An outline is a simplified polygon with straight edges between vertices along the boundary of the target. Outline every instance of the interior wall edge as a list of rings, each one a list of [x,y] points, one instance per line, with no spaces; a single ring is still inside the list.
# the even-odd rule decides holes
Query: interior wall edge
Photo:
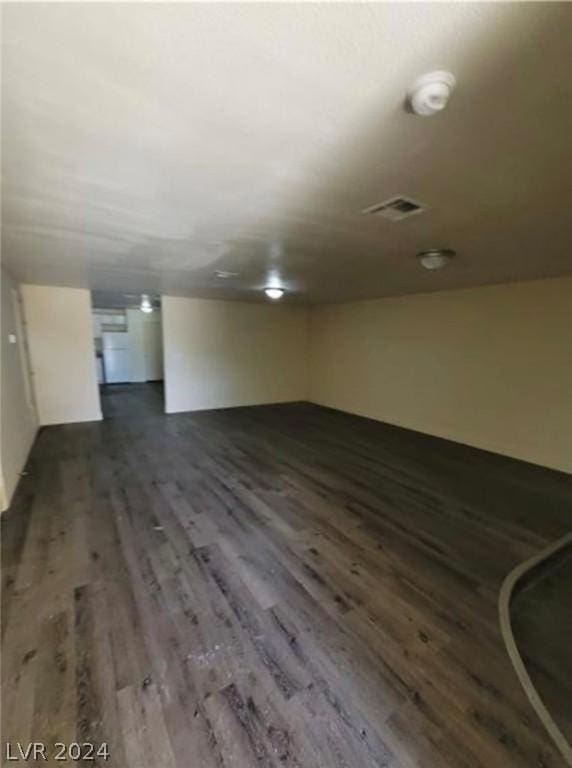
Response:
[[[23,472],[26,466],[39,431],[39,426],[36,425],[33,432],[33,436],[21,461],[15,481],[12,485],[8,487],[3,476],[0,483],[0,514],[1,514],[9,509],[16,493],[21,476],[20,472]]]
[[[98,421],[103,418],[97,380],[95,352],[92,328],[92,313],[90,290],[82,288],[67,288],[44,285],[23,284],[21,288],[25,315],[39,425],[43,426]]]
[[[477,434],[467,434],[451,437],[451,428],[443,426],[423,426],[405,421],[397,421],[389,414],[383,414],[372,416],[371,414],[310,398],[308,402],[314,405],[347,414],[367,419],[427,436],[444,440],[491,453],[511,459],[524,462],[556,471],[568,475],[572,474],[572,461],[568,463],[557,460],[553,461],[535,461],[530,458],[530,452],[520,445],[492,441]]]
[[[254,407],[270,405],[275,405],[311,402],[308,398],[285,398],[287,399],[268,400],[268,399],[252,401],[238,402],[233,402],[232,404],[206,407],[183,408],[176,410],[165,410],[165,414],[191,413],[206,412],[212,410],[227,410],[235,408]]]
[[[18,318],[16,312],[21,305],[15,303],[20,301],[20,291],[17,281],[6,267],[2,266],[1,283],[1,311],[2,315],[1,330],[1,375],[0,392],[2,428],[1,433],[0,478],[0,513],[9,508],[20,480],[21,473],[26,465],[39,428],[38,422],[28,397],[28,389],[31,385],[24,380],[25,343],[23,317]],[[17,343],[11,343],[9,336],[14,336]]]
[[[567,473],[572,471],[572,276],[364,301],[314,308],[311,318],[311,370],[310,401],[321,405],[482,449]]]

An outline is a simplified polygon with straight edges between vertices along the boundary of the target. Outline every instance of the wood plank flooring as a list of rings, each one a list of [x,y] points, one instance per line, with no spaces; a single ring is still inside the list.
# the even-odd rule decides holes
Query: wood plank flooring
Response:
[[[533,685],[567,741],[572,746],[572,544],[561,550],[523,577],[517,586],[511,606],[512,627],[517,646]]]
[[[11,509],[2,517],[3,742],[107,742],[111,757],[78,762],[122,768],[271,768],[414,768],[552,768],[563,764],[523,694],[505,652],[498,627],[496,600],[502,579],[514,565],[571,528],[572,478],[491,454],[304,403],[164,416],[160,389],[152,384],[109,387],[103,398],[105,421],[42,429]],[[50,751],[45,765],[58,765]]]

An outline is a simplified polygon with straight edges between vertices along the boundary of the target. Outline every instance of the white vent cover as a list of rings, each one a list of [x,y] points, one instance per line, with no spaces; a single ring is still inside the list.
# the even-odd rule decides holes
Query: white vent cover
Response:
[[[410,198],[402,196],[398,196],[384,202],[374,205],[363,210],[362,213],[367,214],[378,215],[386,219],[393,221],[399,221],[422,212],[426,210],[426,207],[420,203]]]

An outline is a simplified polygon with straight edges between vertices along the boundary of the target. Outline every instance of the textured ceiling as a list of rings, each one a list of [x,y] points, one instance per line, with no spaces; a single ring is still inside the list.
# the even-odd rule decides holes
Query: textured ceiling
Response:
[[[572,273],[572,105],[570,71],[572,3],[343,4],[24,3],[3,5],[3,258],[20,280],[119,291],[258,299],[263,285],[280,280],[295,301],[337,301]],[[438,67],[452,70],[459,83],[447,111],[432,118],[418,118],[403,109],[404,94],[416,76]],[[398,223],[360,214],[364,208],[399,193],[411,196],[429,206],[426,213]],[[457,249],[459,256],[443,273],[428,273],[419,267],[414,254],[437,245]],[[221,269],[240,273],[223,281],[213,273]]]

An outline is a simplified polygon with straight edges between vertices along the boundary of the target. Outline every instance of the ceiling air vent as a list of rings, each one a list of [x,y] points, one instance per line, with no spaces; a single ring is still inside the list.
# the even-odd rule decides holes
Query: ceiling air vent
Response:
[[[362,213],[367,214],[378,215],[386,219],[393,221],[399,221],[424,211],[427,208],[420,203],[410,198],[399,196],[378,204],[374,205],[363,210]]]

